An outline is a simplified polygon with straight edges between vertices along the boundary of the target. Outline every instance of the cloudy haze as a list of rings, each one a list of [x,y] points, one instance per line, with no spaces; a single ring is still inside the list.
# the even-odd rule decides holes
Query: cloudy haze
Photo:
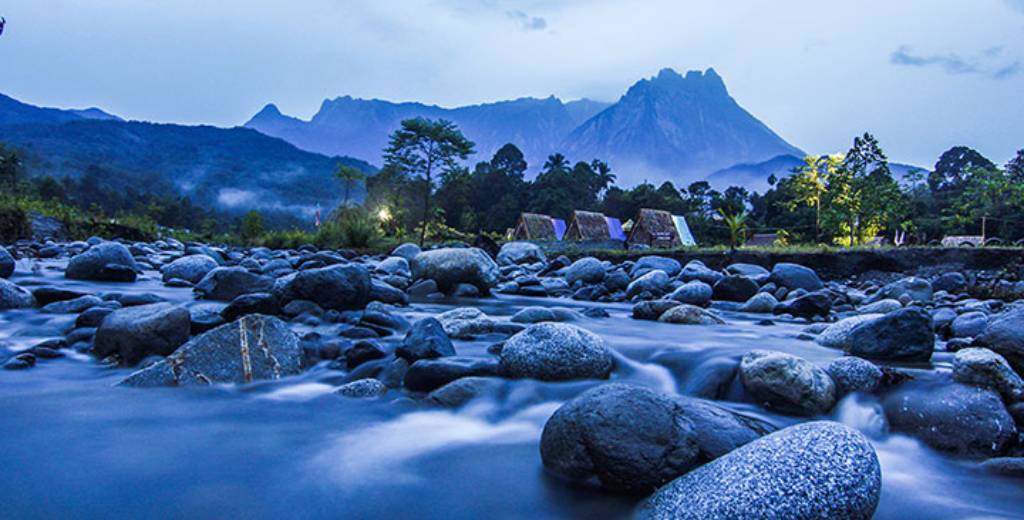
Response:
[[[244,122],[267,102],[275,102],[283,112],[308,118],[324,98],[345,95],[426,102],[449,106],[528,96],[615,100],[633,82],[668,66],[678,70],[716,68],[738,102],[795,145],[812,152],[845,150],[855,132],[874,131],[893,159],[930,166],[941,151],[955,144],[972,145],[1000,164],[1024,143],[1024,0],[927,0],[836,2],[804,1],[599,1],[405,0],[400,2],[216,0],[5,0],[0,7],[9,24],[0,41],[0,92],[34,104],[75,107],[96,106],[132,119],[234,126]]]

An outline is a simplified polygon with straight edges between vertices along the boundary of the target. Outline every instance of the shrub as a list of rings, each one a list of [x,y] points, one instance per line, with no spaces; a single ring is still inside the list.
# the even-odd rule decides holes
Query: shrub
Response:
[[[24,210],[18,207],[10,206],[0,206],[0,241],[5,242],[11,242],[23,238],[31,238],[32,232],[31,224],[27,214]]]

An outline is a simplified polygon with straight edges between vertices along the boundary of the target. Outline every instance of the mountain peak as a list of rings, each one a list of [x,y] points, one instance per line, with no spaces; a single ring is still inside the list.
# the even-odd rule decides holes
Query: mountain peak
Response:
[[[709,68],[705,71],[695,70],[688,71],[685,76],[681,75],[672,68],[662,68],[657,75],[648,80],[649,84],[667,89],[676,90],[698,91],[728,95],[723,79],[713,68]]]
[[[283,115],[278,108],[274,103],[268,103],[257,113],[255,117],[279,117]]]

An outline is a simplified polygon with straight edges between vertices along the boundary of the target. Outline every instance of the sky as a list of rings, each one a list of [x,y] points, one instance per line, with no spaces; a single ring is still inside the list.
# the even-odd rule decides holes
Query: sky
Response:
[[[615,100],[634,82],[668,66],[679,71],[715,67],[739,103],[793,144],[811,153],[845,151],[855,135],[868,130],[877,136],[893,160],[929,167],[946,148],[959,144],[973,147],[1000,164],[1024,146],[1024,0],[863,0],[858,2],[761,0],[463,0],[3,0],[0,10],[8,25],[0,40],[0,92],[33,104],[76,108],[96,106],[129,119],[225,126],[240,125],[270,101],[287,114],[309,118],[325,99],[343,95],[454,106],[528,96]]]

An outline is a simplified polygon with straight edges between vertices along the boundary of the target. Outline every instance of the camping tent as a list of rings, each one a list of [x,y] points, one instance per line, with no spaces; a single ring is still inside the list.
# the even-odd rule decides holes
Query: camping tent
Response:
[[[686,246],[697,246],[696,242],[692,234],[684,217],[682,216],[675,215],[672,217],[680,239],[681,245]]]
[[[649,209],[644,208],[639,211],[628,237],[627,242],[631,245],[645,245],[650,247],[667,248],[674,248],[682,245],[680,234],[673,216],[668,211]]]
[[[564,239],[574,241],[606,241],[611,239],[607,218],[601,213],[576,210],[573,214],[565,234]]]
[[[564,222],[553,219],[547,215],[531,213],[522,213],[513,232],[513,239],[518,240],[526,240],[551,241],[560,240],[562,234],[559,230],[558,222],[561,223],[562,231],[564,231]]]
[[[626,236],[623,225],[620,220],[612,217],[606,217],[606,220],[610,238],[617,241],[625,242],[627,237]]]

